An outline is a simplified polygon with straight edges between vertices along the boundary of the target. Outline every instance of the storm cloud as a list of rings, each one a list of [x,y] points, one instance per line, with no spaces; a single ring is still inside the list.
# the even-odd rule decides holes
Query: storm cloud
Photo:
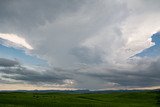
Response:
[[[159,30],[160,20],[159,10],[160,10],[159,6],[160,2],[157,0],[110,0],[47,0],[20,0],[22,1],[14,0],[7,0],[5,1],[0,1],[0,33],[5,34],[14,34],[22,38],[33,47],[33,50],[29,50],[25,49],[26,54],[46,60],[48,64],[45,68],[33,65],[26,65],[15,60],[5,59],[1,58],[0,61],[1,70],[0,68],[1,76],[0,74],[2,80],[17,81],[23,82],[34,85],[42,83],[43,84],[70,84],[70,82],[65,82],[68,81],[74,82],[73,88],[84,89],[102,89],[124,87],[142,87],[159,86],[159,58],[142,58],[128,59],[132,56],[152,46],[152,42],[148,40],[153,34]]]

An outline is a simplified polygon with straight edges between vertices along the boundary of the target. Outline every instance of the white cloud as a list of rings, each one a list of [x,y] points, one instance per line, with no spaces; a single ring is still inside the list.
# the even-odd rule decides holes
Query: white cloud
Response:
[[[10,41],[10,42],[14,43],[19,46],[22,47],[24,47],[30,50],[34,49],[33,48],[30,44],[27,43],[25,39],[14,34],[4,34],[0,33],[0,38],[6,40]]]

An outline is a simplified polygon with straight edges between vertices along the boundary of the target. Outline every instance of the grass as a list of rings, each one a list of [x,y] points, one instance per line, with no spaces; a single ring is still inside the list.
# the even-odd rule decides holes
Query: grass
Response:
[[[1,92],[0,95],[0,107],[160,107],[159,101],[160,103],[160,97],[159,92],[118,92],[106,94],[100,94],[96,93],[90,94],[75,94],[55,93],[34,93],[12,92]]]

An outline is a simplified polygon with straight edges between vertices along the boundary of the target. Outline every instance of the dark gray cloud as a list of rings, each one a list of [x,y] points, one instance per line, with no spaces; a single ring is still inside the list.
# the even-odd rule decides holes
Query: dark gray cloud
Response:
[[[99,81],[99,86],[104,88],[105,90],[105,86],[103,86],[103,84],[110,83],[114,84],[113,85],[113,87],[122,87],[135,88],[142,87],[140,88],[146,87],[150,87],[159,86],[160,84],[160,68],[159,63],[160,65],[160,60],[159,58],[155,60],[147,59],[142,59],[137,62],[135,63],[137,63],[134,67],[125,69],[119,68],[114,67],[106,68],[105,67],[97,69],[97,71],[95,71],[91,72],[88,68],[88,72],[87,69],[86,70],[87,72],[78,72],[79,75],[83,75],[87,77],[89,78],[87,79]],[[96,69],[92,69],[90,70],[94,70]],[[86,84],[89,84],[86,80],[87,83]],[[97,87],[95,86],[97,85],[93,86],[93,87]],[[92,86],[88,86],[89,88],[90,87]],[[80,84],[82,85],[81,82]],[[85,85],[84,83],[83,85]]]
[[[26,67],[23,67],[20,65],[16,67],[5,67],[0,69],[0,73],[2,80],[9,79],[11,79],[18,82],[12,82],[15,83],[19,82],[20,83],[24,83],[22,82],[36,85],[43,84],[51,84],[49,85],[56,84],[65,84],[65,80],[68,79],[72,79],[67,74],[63,73],[61,73],[66,75],[64,75],[58,74],[54,72],[50,69],[51,70],[41,70],[41,68],[34,69],[30,69]],[[8,83],[10,83],[13,81],[8,81]]]
[[[20,64],[19,63],[19,62],[15,60],[6,59],[4,58],[0,58],[0,67],[13,67]]]
[[[3,81],[3,82],[7,84],[7,81],[4,79],[11,79],[18,82],[15,82],[8,81],[9,85],[11,83],[15,83],[19,82],[20,83],[26,82],[25,83],[36,85],[47,84],[57,84],[61,85],[65,84],[65,80],[73,80],[77,83],[71,88],[88,89],[98,89],[113,88],[123,87],[134,88],[146,87],[159,86],[160,84],[160,68],[159,63],[160,65],[160,60],[159,58],[154,60],[150,59],[141,59],[138,61],[134,62],[130,62],[133,67],[123,69],[121,66],[120,68],[114,67],[108,67],[110,68],[98,66],[92,67],[94,66],[79,67],[76,69],[54,68],[53,70],[49,69],[50,70],[44,70],[44,71],[37,68],[38,69],[29,69],[25,67],[20,66],[12,67],[1,68],[0,71],[1,77]]]
[[[5,74],[10,74],[8,75],[2,75],[3,78],[8,78],[10,79],[22,81],[30,84],[65,84],[64,81],[64,80],[69,79],[70,79],[69,77],[57,74],[53,72],[49,71],[39,72],[32,70],[27,69],[22,67],[23,68],[14,68],[16,69],[9,68],[11,69],[6,69],[0,70],[2,74],[2,72]]]

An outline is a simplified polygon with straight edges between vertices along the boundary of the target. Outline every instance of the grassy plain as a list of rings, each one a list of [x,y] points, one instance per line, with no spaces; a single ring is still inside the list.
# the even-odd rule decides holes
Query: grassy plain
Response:
[[[122,92],[104,93],[100,93],[80,94],[76,94],[56,93],[44,93],[20,92],[1,92],[0,95],[0,107],[160,107],[159,103],[160,101],[160,97],[159,92],[149,92],[143,91],[145,92]]]

